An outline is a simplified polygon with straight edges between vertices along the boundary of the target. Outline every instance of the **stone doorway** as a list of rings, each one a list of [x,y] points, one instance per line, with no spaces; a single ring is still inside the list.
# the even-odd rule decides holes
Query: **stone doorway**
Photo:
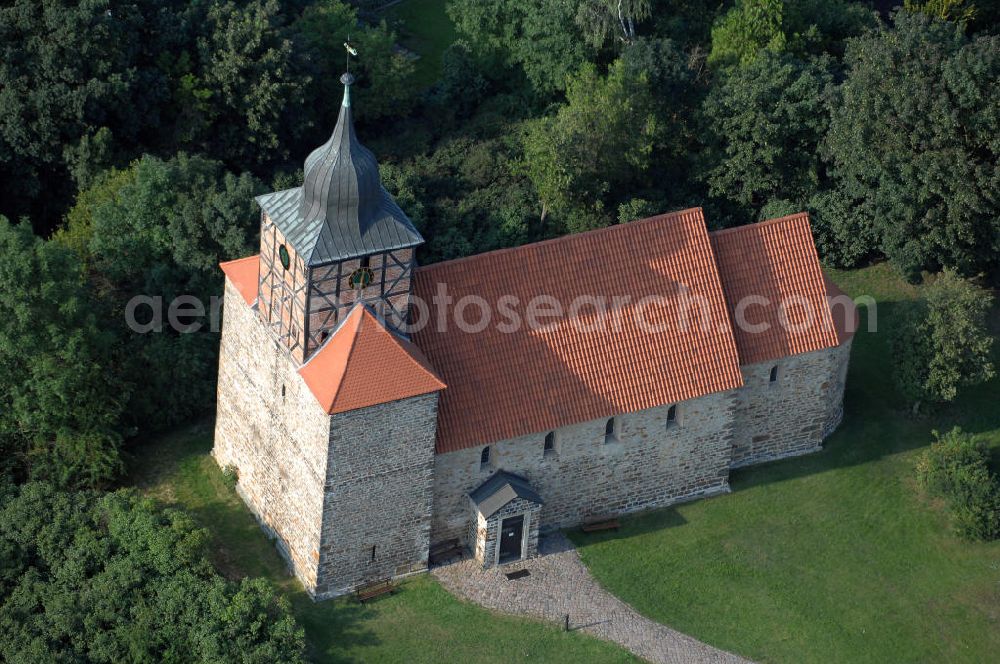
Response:
[[[472,544],[476,561],[485,568],[533,557],[537,554],[538,538],[542,500],[524,477],[500,470],[469,495],[473,510],[469,540]]]
[[[501,525],[498,558],[498,564],[503,564],[519,560],[524,557],[523,546],[524,541],[523,537],[524,515],[514,516],[503,520]]]

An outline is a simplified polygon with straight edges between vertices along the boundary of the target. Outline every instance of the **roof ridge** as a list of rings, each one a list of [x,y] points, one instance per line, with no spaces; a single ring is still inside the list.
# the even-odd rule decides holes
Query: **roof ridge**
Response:
[[[331,399],[331,408],[336,404],[346,381],[353,360],[358,339],[360,336],[362,327],[365,321],[364,316],[366,309],[365,305],[359,301],[354,306],[345,319],[346,325],[357,310],[361,309],[360,318],[358,321],[346,353],[346,361],[335,391]]]
[[[708,232],[709,236],[717,236],[730,234],[739,231],[743,231],[749,229],[758,228],[765,226],[777,225],[784,222],[801,220],[803,218],[809,221],[809,212],[804,211],[789,215],[756,222],[749,223]]]
[[[584,237],[592,237],[602,234],[612,233],[624,226],[645,225],[660,221],[673,221],[691,213],[700,214],[704,220],[703,208],[699,206],[674,211],[626,222],[617,223],[609,226],[576,233],[572,233],[512,247],[497,249],[472,255],[439,262],[416,268],[422,272],[429,272],[444,266],[450,266],[461,263],[474,261],[489,256],[495,256],[518,252],[533,247],[569,242]]]

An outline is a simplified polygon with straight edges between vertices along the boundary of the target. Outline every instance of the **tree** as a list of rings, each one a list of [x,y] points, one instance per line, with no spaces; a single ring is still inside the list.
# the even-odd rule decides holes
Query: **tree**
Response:
[[[277,0],[249,0],[238,3],[227,0],[210,3],[205,20],[205,35],[198,39],[200,67],[197,86],[207,101],[195,145],[218,159],[244,167],[276,162],[288,156],[288,142],[307,127],[295,114],[302,107],[307,79],[294,68],[292,47]]]
[[[4,562],[0,577],[0,658],[9,661],[145,662],[180,661],[303,662],[304,635],[290,614],[288,602],[278,599],[264,579],[245,579],[236,585],[219,577],[205,557],[208,531],[196,528],[190,517],[178,510],[162,510],[133,491],[63,493],[46,484],[32,483],[20,487],[0,507],[0,546]]]
[[[763,52],[789,52],[802,57],[808,54],[819,55],[826,53],[838,56],[842,53],[841,43],[849,37],[857,35],[876,24],[873,13],[858,3],[841,0],[738,0],[731,9],[717,20],[711,31],[711,50],[708,63],[722,69],[750,64]]]
[[[360,55],[351,63],[352,73],[356,74],[357,82],[351,90],[356,102],[354,106],[356,117],[361,120],[404,115],[412,106],[417,93],[412,78],[415,67],[412,61],[395,50],[396,35],[389,30],[384,21],[374,26],[359,25],[356,8],[338,0],[319,0],[306,8],[293,27],[298,36],[299,50],[309,61],[311,77],[309,98],[317,101],[317,106],[325,112],[320,118],[323,131],[330,132],[339,112],[339,103],[330,103],[339,99],[344,91],[339,79],[344,70],[346,53],[343,45],[349,38]]]
[[[95,305],[84,286],[84,275],[77,255],[59,244],[35,238],[26,224],[12,225],[0,216],[0,250],[6,258],[0,265],[0,339],[0,454],[14,475],[49,480],[63,486],[98,486],[112,479],[121,469],[119,423],[131,387],[117,380],[110,368],[114,363],[114,338],[100,327]]]
[[[650,17],[651,13],[650,0],[587,0],[580,4],[576,17],[577,24],[592,46],[599,48],[603,46],[609,38],[628,44],[632,43],[637,39],[636,24]]]
[[[74,191],[65,153],[78,164],[89,149],[79,143],[93,139],[103,127],[107,138],[113,130],[115,145],[135,146],[160,123],[160,107],[166,102],[168,85],[154,58],[174,48],[173,38],[185,30],[185,20],[170,21],[171,6],[186,4],[144,0],[128,3],[94,0],[67,2],[63,0],[12,0],[0,8],[0,198],[0,212],[15,217],[29,213],[39,231],[50,230]]]
[[[823,206],[830,212],[822,216],[820,230],[848,261],[873,253],[883,253],[908,277],[915,280],[921,271],[951,267],[967,277],[984,271],[996,275],[1000,262],[1000,202],[995,195],[1000,183],[1000,88],[995,84],[1000,75],[1000,39],[992,37],[965,38],[960,27],[918,14],[896,13],[894,27],[849,41],[846,79],[831,102],[831,123],[824,147],[836,185]]]
[[[786,48],[786,36],[783,29],[784,0],[737,0],[735,6],[718,21],[712,30],[712,47],[709,59],[710,64],[730,65],[734,64],[743,65],[753,62],[761,50],[781,52]]]
[[[627,184],[635,179],[638,173],[649,167],[653,151],[663,135],[663,124],[655,112],[656,105],[646,72],[631,76],[620,59],[610,67],[607,77],[600,76],[593,65],[585,64],[570,81],[566,91],[567,102],[555,115],[528,122],[524,134],[525,172],[536,188],[542,204],[542,218],[549,209],[567,214],[567,226],[575,231],[600,223],[600,216],[606,208],[609,196],[620,195]]]
[[[925,290],[924,299],[911,307],[902,318],[892,340],[896,382],[902,393],[913,402],[915,412],[923,402],[950,402],[957,396],[959,388],[984,383],[996,374],[990,355],[993,341],[986,324],[993,300],[989,293],[960,278],[956,273],[945,270]]]
[[[124,349],[118,379],[143,386],[133,394],[126,413],[129,427],[161,428],[200,412],[212,401],[217,340],[209,331],[208,318],[200,320],[202,332],[180,333],[165,324],[161,330],[140,334],[127,327],[123,313],[133,296],[159,297],[164,318],[173,299],[183,295],[195,296],[209,314],[213,297],[222,290],[218,262],[247,255],[255,249],[259,215],[252,198],[265,190],[263,184],[248,174],[238,176],[226,171],[220,163],[200,157],[181,154],[168,161],[148,156],[134,163],[126,172],[111,173],[81,194],[70,215],[67,230],[56,241],[72,241],[75,246],[85,245],[92,286],[105,304],[104,321]],[[141,308],[142,322],[154,315]]]
[[[944,20],[954,21],[964,26],[976,18],[977,10],[975,5],[967,0],[904,0],[904,9],[911,12],[920,12],[932,17]]]
[[[508,65],[520,66],[537,93],[546,96],[565,89],[569,77],[594,53],[579,33],[575,20],[579,4],[572,0],[452,0],[448,5],[448,13],[460,34],[481,53],[495,53]]]
[[[709,136],[708,167],[705,175],[711,195],[722,197],[736,208],[751,213],[778,199],[790,201],[801,210],[817,191],[824,168],[817,152],[829,125],[828,91],[833,82],[829,58],[802,61],[788,54],[765,53],[746,66],[734,69],[713,87],[702,106]]]

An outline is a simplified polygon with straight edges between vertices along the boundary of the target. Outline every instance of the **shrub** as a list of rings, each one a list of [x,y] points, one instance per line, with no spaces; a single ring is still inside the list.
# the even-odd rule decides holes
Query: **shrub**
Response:
[[[935,441],[917,462],[917,479],[928,493],[946,499],[953,518],[956,531],[963,537],[974,540],[990,540],[1000,538],[1000,484],[990,471],[988,464],[988,453],[984,444],[957,427],[943,435],[934,430]]]
[[[235,465],[229,464],[222,469],[222,474],[224,482],[229,489],[235,489],[239,479],[238,469]]]

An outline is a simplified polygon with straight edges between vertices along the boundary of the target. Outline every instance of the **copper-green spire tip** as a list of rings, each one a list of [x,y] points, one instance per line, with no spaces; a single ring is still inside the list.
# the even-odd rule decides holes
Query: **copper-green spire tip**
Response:
[[[355,82],[355,78],[351,73],[347,72],[341,76],[340,81],[345,86],[345,90],[342,105],[349,108],[351,106],[350,99],[350,86]]]

